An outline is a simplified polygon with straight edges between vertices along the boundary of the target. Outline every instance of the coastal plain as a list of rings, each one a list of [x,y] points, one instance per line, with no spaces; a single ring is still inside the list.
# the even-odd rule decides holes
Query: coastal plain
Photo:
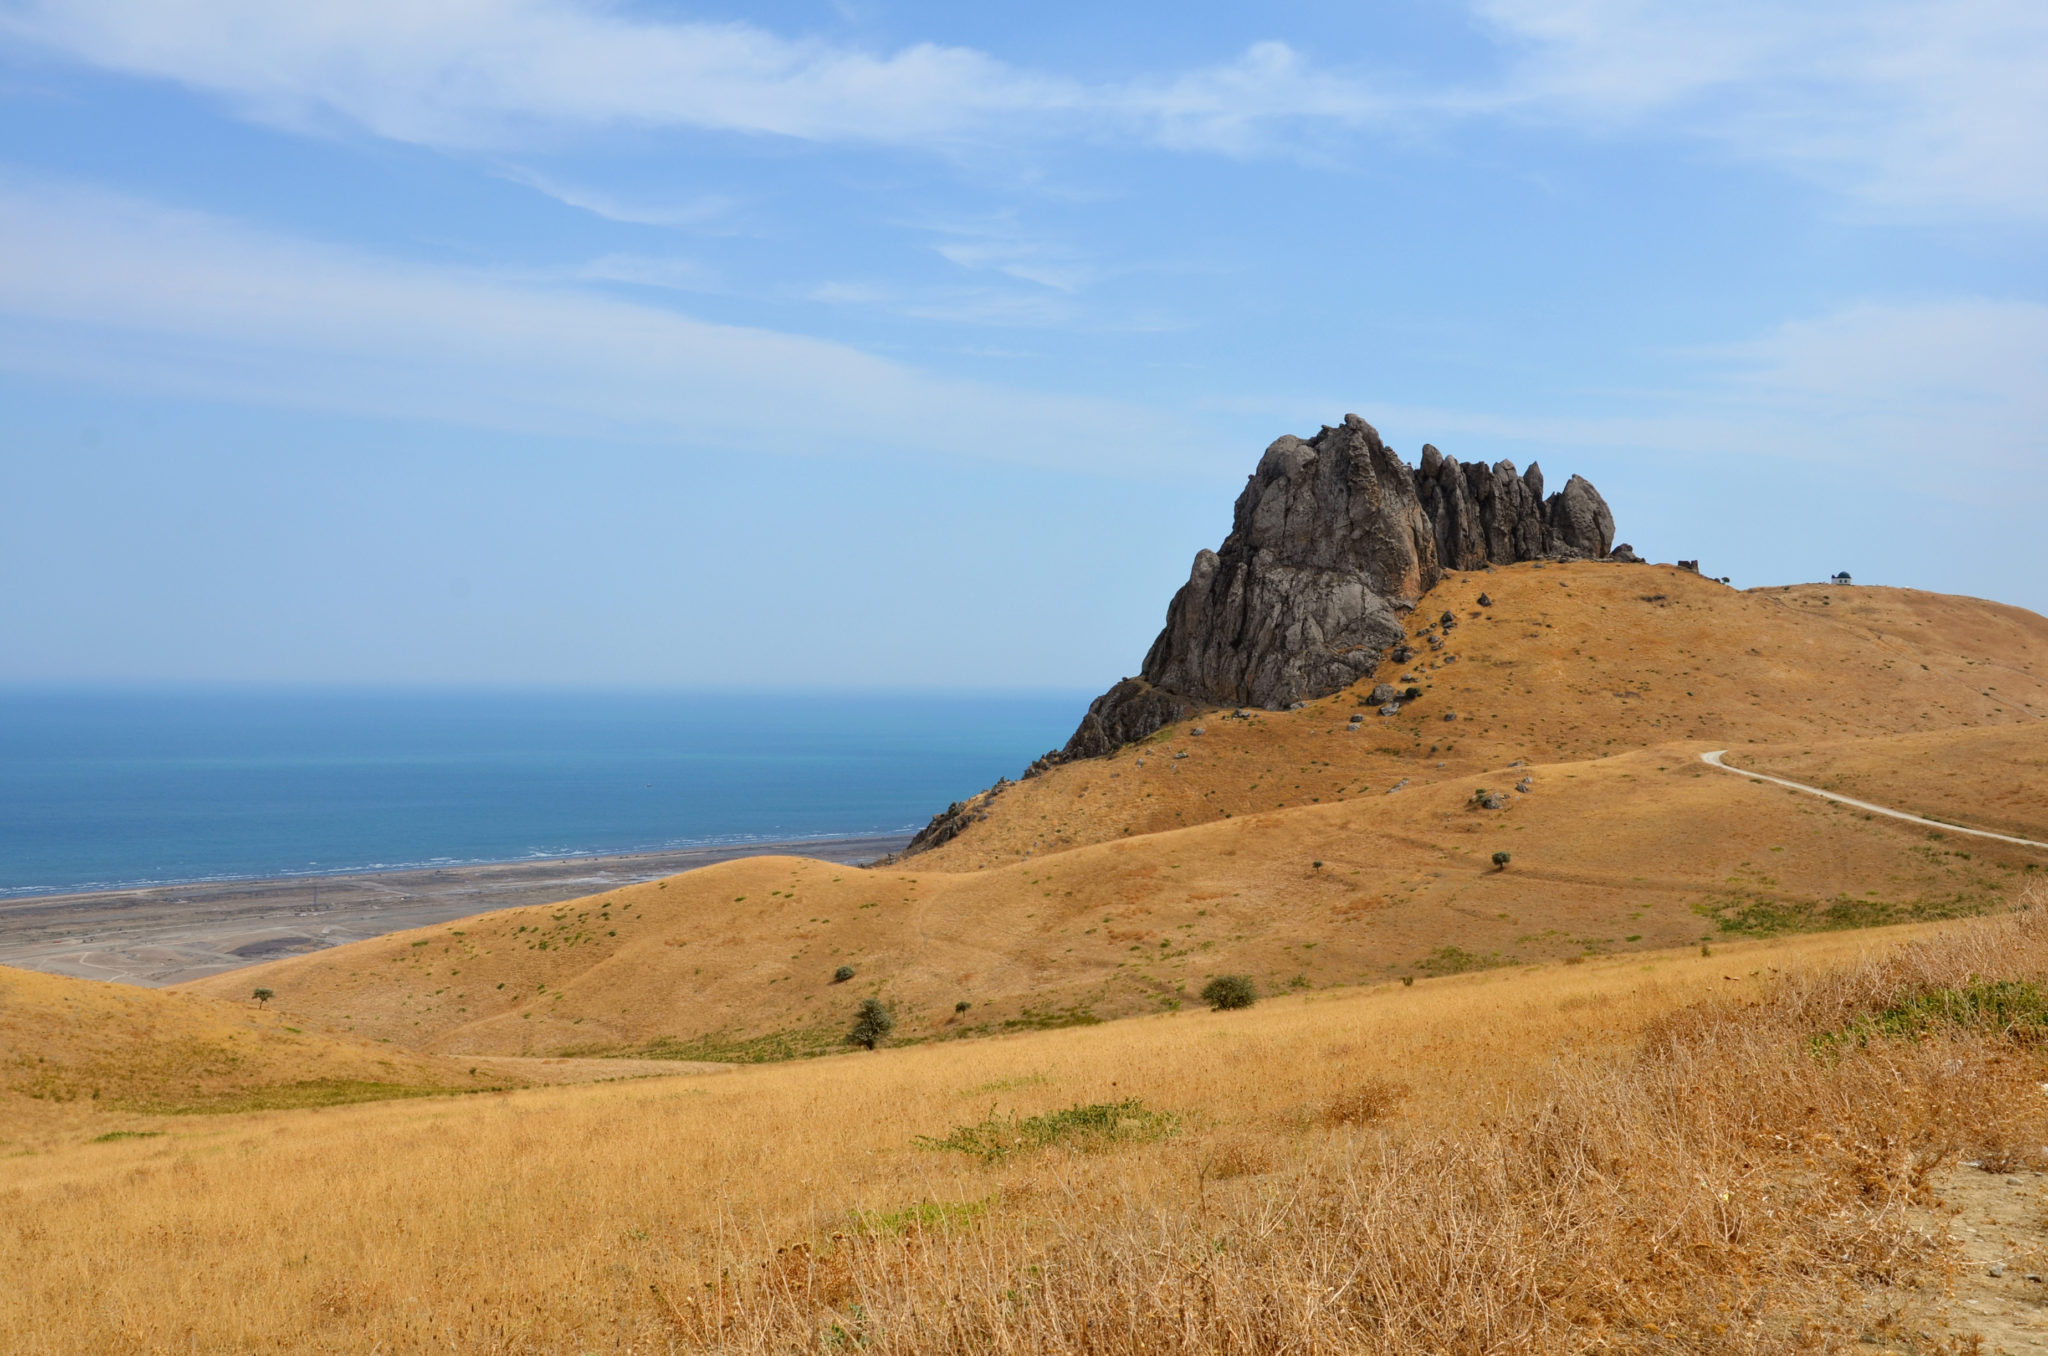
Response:
[[[657,878],[791,844],[748,845],[271,879],[205,882],[80,893],[23,896],[0,902],[0,965],[130,984],[165,986],[277,957],[300,954],[495,908],[560,901],[614,886]],[[851,838],[800,845],[819,859],[850,862],[870,859],[903,846],[902,838]]]

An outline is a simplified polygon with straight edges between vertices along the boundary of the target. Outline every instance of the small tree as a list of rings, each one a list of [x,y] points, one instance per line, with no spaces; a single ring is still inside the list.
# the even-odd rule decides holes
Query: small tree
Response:
[[[971,1004],[965,1000],[957,1001],[954,1010],[956,1014],[965,1014],[970,1008]]]
[[[262,1007],[275,996],[274,991],[266,987],[260,987],[253,990],[252,998]]]
[[[833,983],[842,983],[852,979],[855,975],[855,969],[849,965],[841,965],[835,969],[832,977]]]
[[[1497,870],[1505,870],[1511,861],[1511,853],[1503,850],[1492,853],[1492,861]]]
[[[1257,1001],[1257,986],[1250,976],[1238,974],[1227,974],[1211,978],[1200,992],[1200,997],[1215,1010],[1248,1008]]]
[[[857,1010],[853,1025],[846,1038],[846,1042],[873,1051],[894,1028],[893,1016],[878,998],[870,997],[862,1000]]]

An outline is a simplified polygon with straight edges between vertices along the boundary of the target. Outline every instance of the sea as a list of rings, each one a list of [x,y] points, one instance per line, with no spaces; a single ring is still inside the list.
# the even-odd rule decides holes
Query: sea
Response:
[[[950,802],[1022,771],[1032,759],[1064,742],[1085,709],[1088,693],[949,695],[236,690],[70,691],[0,691],[0,898],[156,885],[543,859],[680,848],[911,833]]]

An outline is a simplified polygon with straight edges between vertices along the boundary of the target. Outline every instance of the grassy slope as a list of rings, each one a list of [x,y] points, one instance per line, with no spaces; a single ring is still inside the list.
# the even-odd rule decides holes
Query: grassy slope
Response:
[[[1732,763],[1942,821],[2048,842],[2048,723],[1912,733],[1850,740],[1809,740],[1745,748],[1729,758]]]
[[[802,1266],[866,1217],[902,1220],[924,1202],[951,1203],[938,1218],[986,1219],[993,1251],[1101,1244],[1203,1202],[1207,1231],[1248,1242],[1239,1214],[1319,1220],[1332,1186],[1309,1187],[1316,1209],[1300,1209],[1290,1173],[1333,1155],[1401,1154],[1405,1144],[1482,1138],[1574,1058],[1609,1059],[1688,1002],[1765,996],[1777,977],[1878,953],[1900,939],[1896,930],[1791,938],[1510,970],[1272,1000],[1244,1013],[1185,1012],[1105,1026],[624,1084],[183,1123],[160,1141],[89,1145],[0,1164],[0,1268],[20,1282],[0,1289],[0,1340],[71,1350],[473,1350],[698,1349],[667,1304],[694,1322],[703,1278],[770,1279],[771,1260]],[[993,1167],[912,1144],[998,1112],[1036,1113],[1132,1097],[1182,1118],[1179,1135],[1112,1155],[1030,1155]],[[1417,1251],[1451,1292],[1466,1294],[1482,1234]],[[1671,1284],[1709,1296],[1728,1258],[1715,1252]],[[1676,1170],[1662,1174],[1677,1192],[1720,1186]],[[899,1279],[919,1284],[928,1274],[924,1263],[897,1266]],[[1430,1350],[1482,1349],[1484,1343],[1443,1341]],[[1528,1239],[1530,1257],[1559,1243]]]
[[[1182,1001],[1211,973],[1246,970],[1269,987],[1317,987],[1494,962],[1672,945],[1715,933],[1852,925],[1974,911],[2009,895],[2040,853],[1930,841],[1926,832],[1700,767],[1698,750],[1768,740],[1920,730],[2030,732],[2048,709],[2048,622],[2014,608],[1902,591],[1798,589],[1746,594],[1664,567],[1581,565],[1453,577],[1419,609],[1415,627],[1484,588],[1494,607],[1467,607],[1445,650],[1409,667],[1428,693],[1399,716],[1346,733],[1351,694],[1246,721],[1211,717],[1139,750],[1060,769],[998,795],[987,818],[943,850],[876,872],[789,857],[736,861],[565,905],[499,912],[199,981],[196,991],[229,995],[267,984],[284,1010],[365,1035],[441,1052],[514,1055],[656,1047],[694,1056],[794,1050],[830,1044],[858,996],[880,993],[897,1007],[903,1037],[922,1037],[1144,1012]],[[1469,808],[1475,788],[1503,789],[1526,775],[1535,788],[1496,812]],[[829,978],[840,963],[858,971],[845,986]],[[1513,854],[1505,873],[1488,865],[1497,849]]]
[[[1670,744],[1709,748],[2048,722],[2048,619],[2005,605],[1907,590],[1801,587],[1740,592],[1673,567],[1585,564],[1517,567],[1448,577],[1409,618],[1413,635],[1451,609],[1461,620],[1440,655],[1418,641],[1414,665],[1388,664],[1362,687],[1287,713],[1256,713],[1251,721],[1206,717],[1161,733],[1145,748],[1061,768],[1002,791],[989,805],[989,817],[949,844],[913,860],[922,870],[969,870],[1086,843],[1355,794],[1361,782],[1378,791],[1404,777],[1414,783],[1486,773],[1518,759],[1563,763]],[[1427,695],[1390,720],[1370,713],[1359,735],[1341,733],[1373,681],[1401,682],[1412,673]]]
[[[0,967],[0,1143],[36,1142],[48,1135],[96,1127],[95,1134],[155,1125],[163,1115],[333,1103],[477,1086],[480,1080],[453,1063],[352,1038],[294,1029],[289,1016],[251,1004],[74,979]]]

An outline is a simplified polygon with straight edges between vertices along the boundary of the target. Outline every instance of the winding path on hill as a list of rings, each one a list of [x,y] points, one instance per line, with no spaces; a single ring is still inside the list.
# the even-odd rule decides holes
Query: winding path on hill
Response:
[[[1722,760],[1728,751],[1723,749],[1701,753],[1700,758],[1707,765],[1745,777],[1772,783],[1858,809],[1946,832],[1957,833],[2040,849],[2048,850],[2048,843],[1934,820],[1845,796],[1816,787],[1728,765]]]

